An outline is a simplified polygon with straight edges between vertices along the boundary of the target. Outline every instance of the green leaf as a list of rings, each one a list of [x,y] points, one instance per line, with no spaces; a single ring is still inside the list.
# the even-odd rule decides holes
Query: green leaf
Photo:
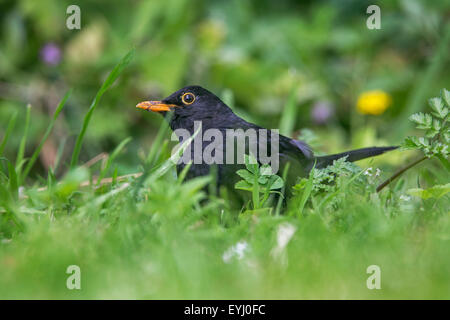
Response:
[[[250,153],[249,155],[245,154],[244,157],[244,159],[247,170],[254,174],[259,174],[259,170],[258,163],[255,157]]]
[[[433,111],[434,111],[432,114],[441,119],[443,119],[447,116],[448,112],[448,108],[444,106],[444,103],[442,99],[438,97],[436,97],[434,98],[429,99],[429,104]]]
[[[236,170],[236,175],[237,174],[247,182],[250,184],[253,184],[254,180],[254,175],[247,170],[245,169],[241,169],[237,171]]]
[[[432,138],[436,136],[440,131],[442,127],[441,126],[441,122],[437,119],[433,119],[432,127],[428,130],[427,129],[426,135],[428,138]]]
[[[409,121],[410,120],[416,123],[416,128],[421,129],[430,129],[432,124],[432,118],[430,114],[419,113],[415,113],[409,117]]]
[[[407,192],[412,195],[415,196],[425,199],[433,198],[438,199],[450,192],[450,183],[443,185],[436,185],[432,187],[427,189],[423,189],[419,188],[409,189]]]
[[[418,138],[414,136],[410,136],[406,138],[405,139],[402,144],[401,143],[402,148],[407,149],[415,149],[419,148]]]
[[[446,103],[447,107],[450,107],[450,91],[445,89],[444,87],[441,92],[441,96],[444,102]]]
[[[270,189],[270,190],[274,190],[282,188],[284,186],[284,182],[282,178],[277,175],[273,175],[272,177],[271,175],[268,185]]]
[[[235,184],[235,189],[243,190],[248,191],[252,191],[253,187],[253,185],[244,180],[241,180]]]
[[[69,171],[60,183],[56,185],[56,194],[61,198],[65,199],[78,189],[82,182],[89,181],[89,173],[87,168],[81,167],[76,168],[76,169]]]
[[[107,90],[112,85],[132,59],[134,55],[134,48],[126,54],[114,68],[110,73],[97,93],[84,119],[83,123],[82,128],[77,138],[72,156],[70,167],[73,168],[77,166],[79,156],[81,149],[82,144],[86,131],[93,113],[97,107],[102,96]]]
[[[445,157],[441,155],[437,155],[437,157],[446,169],[446,170],[450,172],[450,164],[449,160]]]
[[[313,187],[314,174],[315,168],[313,167],[310,172],[309,177],[305,184],[304,185],[303,190],[300,201],[299,206],[299,215],[301,215],[302,214],[306,203],[311,194]]]
[[[258,179],[258,183],[263,184],[261,185],[265,185],[269,180],[269,178],[270,176],[265,175],[261,175]]]

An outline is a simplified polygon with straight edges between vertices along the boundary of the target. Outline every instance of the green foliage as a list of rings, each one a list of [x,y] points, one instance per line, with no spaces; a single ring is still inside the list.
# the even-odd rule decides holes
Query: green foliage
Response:
[[[21,168],[25,162],[24,160],[24,156],[27,138],[29,128],[31,113],[31,105],[27,105],[26,118],[25,123],[25,127],[24,131],[23,136],[20,143],[16,161],[16,168],[20,173]]]
[[[308,179],[302,178],[298,184],[294,186],[294,190],[300,190],[304,188],[311,180],[312,191],[317,192],[323,191],[328,192],[334,192],[340,187],[340,183],[344,177],[349,178],[361,172],[361,169],[353,163],[346,161],[347,156],[334,161],[333,160],[333,164],[322,169],[317,169],[311,170],[310,174]]]
[[[238,211],[226,191],[218,197],[205,193],[213,177],[184,181],[186,170],[176,178],[175,167],[178,155],[170,156],[168,125],[155,115],[134,112],[134,105],[149,96],[159,99],[185,85],[199,83],[215,92],[223,92],[224,100],[247,119],[270,129],[281,125],[281,131],[296,137],[299,128],[311,127],[300,136],[323,154],[371,145],[386,145],[403,138],[409,125],[404,116],[416,111],[423,113],[412,117],[425,133],[421,138],[411,138],[410,147],[424,151],[446,164],[444,142],[448,143],[448,121],[449,92],[444,90],[440,99],[431,100],[432,113],[421,110],[425,97],[448,80],[445,66],[450,35],[442,1],[403,3],[384,8],[383,33],[366,30],[360,8],[339,3],[286,1],[281,8],[278,2],[200,1],[154,1],[116,2],[106,6],[81,4],[84,14],[82,30],[68,32],[61,17],[68,4],[51,0],[44,6],[21,0],[2,7],[0,121],[0,298],[19,299],[167,299],[351,299],[449,299],[450,259],[448,254],[449,214],[448,171],[428,161],[419,175],[408,175],[386,192],[375,194],[377,176],[340,160],[327,169],[315,169],[296,185],[292,199],[279,198],[277,210],[272,210],[271,195],[284,192],[288,169],[279,177],[247,160],[246,169],[239,172],[241,191],[249,196],[252,210]],[[381,88],[392,96],[393,106],[384,115],[368,119],[354,112],[355,92]],[[322,100],[330,101],[336,116],[323,125],[313,125],[310,111]],[[365,285],[367,265],[378,264],[382,270],[382,290],[368,290]],[[82,291],[66,289],[67,267],[74,264],[81,266]],[[53,39],[63,58],[56,66],[42,60],[42,45]],[[392,154],[376,158],[376,166],[388,172],[405,160]],[[131,65],[131,51],[108,76],[108,71],[133,44],[139,49]],[[103,152],[109,154],[103,166],[85,163]],[[370,139],[355,139],[361,128],[375,128]],[[69,101],[66,96],[54,110],[63,88],[76,88]],[[238,244],[246,249],[229,261],[224,253],[234,252]],[[73,134],[78,134],[73,153],[70,149]],[[93,183],[105,177],[109,183]],[[24,112],[27,101],[34,107]],[[444,147],[435,147],[438,139]]]
[[[290,136],[295,126],[295,121],[297,117],[297,112],[298,110],[296,102],[297,94],[298,89],[295,87],[291,91],[285,104],[283,112],[280,121],[279,129],[281,134],[285,135]]]
[[[448,161],[448,157],[450,141],[450,127],[448,121],[449,107],[450,109],[449,98],[449,91],[443,88],[442,93],[442,97],[437,97],[429,99],[429,104],[432,110],[432,113],[418,113],[411,115],[409,119],[416,124],[416,128],[425,131],[425,136],[421,137],[410,136],[406,138],[402,145],[404,149],[421,150],[428,158],[437,157],[449,170]]]
[[[252,201],[254,210],[262,208],[268,199],[270,194],[275,192],[283,187],[284,183],[282,178],[272,172],[271,165],[265,164],[260,167],[256,159],[252,154],[249,155],[245,154],[244,158],[246,169],[241,169],[236,172],[243,180],[240,181],[235,184],[235,189],[252,192]]]
[[[36,161],[44,145],[44,144],[48,138],[58,117],[65,105],[71,94],[72,90],[69,90],[62,99],[58,105],[44,135],[40,142],[38,146],[32,155],[25,168],[21,178],[21,181],[25,181],[25,180]]]
[[[427,189],[417,188],[407,190],[409,194],[419,197],[425,200],[431,198],[438,199],[444,196],[450,192],[450,183],[443,185],[436,185]]]
[[[104,166],[99,175],[97,185],[99,185],[101,181],[105,176],[108,172],[110,168],[116,157],[120,154],[127,144],[131,141],[131,137],[128,137],[119,144],[111,154],[108,158],[105,165]]]
[[[16,122],[17,116],[17,112],[14,112],[8,122],[8,126],[5,132],[4,136],[0,145],[0,157],[2,156],[7,142],[14,128]]]

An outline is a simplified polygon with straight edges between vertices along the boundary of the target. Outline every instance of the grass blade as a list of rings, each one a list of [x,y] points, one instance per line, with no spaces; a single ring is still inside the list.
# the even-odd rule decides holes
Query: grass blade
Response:
[[[14,112],[10,119],[8,123],[8,126],[1,144],[0,147],[0,157],[2,156],[3,152],[10,135],[13,130],[14,129],[17,117],[17,112]]]
[[[56,121],[66,102],[70,96],[72,90],[69,90],[62,99],[56,109],[55,112],[39,145],[31,157],[21,177],[21,181],[24,182],[34,164],[36,161],[41,151],[44,144],[51,132]]]
[[[313,186],[313,182],[314,172],[315,168],[313,167],[310,172],[309,176],[308,181],[307,181],[303,191],[302,194],[299,206],[298,215],[302,215],[305,205],[307,201],[311,194]]]
[[[77,165],[82,144],[85,134],[93,113],[97,107],[101,98],[103,95],[115,81],[129,63],[133,57],[135,49],[132,49],[126,54],[114,68],[110,73],[107,78],[102,85],[91,104],[89,109],[84,119],[83,123],[82,128],[77,138],[72,156],[70,167],[73,168]]]
[[[99,185],[101,181],[107,173],[111,165],[115,159],[120,153],[125,146],[131,141],[131,137],[128,137],[119,144],[111,154],[108,158],[104,167],[101,171],[99,176],[98,178],[97,185]]]
[[[276,208],[275,215],[280,215],[283,202],[285,198],[286,192],[286,182],[287,176],[290,166],[290,162],[288,162],[285,167],[282,174],[282,178],[284,183],[282,188],[281,190],[281,194],[278,200]]]
[[[151,147],[146,160],[145,163],[146,167],[151,168],[152,168],[156,160],[158,151],[161,150],[161,145],[165,136],[169,129],[169,123],[172,116],[173,115],[169,113],[167,116],[167,121],[163,121],[159,129],[156,137]]]
[[[297,98],[297,87],[294,87],[291,92],[285,105],[281,116],[280,125],[280,133],[287,136],[290,136],[295,126],[297,113],[296,96]]]
[[[21,174],[20,174],[23,164],[22,160],[24,159],[24,155],[25,151],[26,143],[29,127],[31,111],[31,105],[29,104],[28,103],[27,107],[25,125],[23,136],[20,143],[16,161],[16,170],[17,174],[19,177],[19,183],[21,183],[21,177],[20,179]]]
[[[192,142],[198,133],[200,132],[201,128],[198,128],[194,134],[183,142],[177,151],[173,153],[169,159],[168,159],[163,163],[152,171],[151,176],[151,181],[153,181],[157,179],[162,176],[169,171],[172,167],[176,166],[185,151],[189,146]]]
[[[15,201],[18,197],[18,190],[17,175],[14,167],[11,162],[7,159],[1,156],[0,161],[6,161],[8,169],[8,182],[9,192],[13,197]],[[9,199],[7,195],[8,192],[6,188],[1,191],[4,193],[2,198],[6,198]]]

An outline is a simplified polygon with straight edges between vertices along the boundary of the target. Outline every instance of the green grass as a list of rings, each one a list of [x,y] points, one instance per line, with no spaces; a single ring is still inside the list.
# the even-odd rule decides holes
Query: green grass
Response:
[[[109,74],[101,87],[98,91],[94,99],[91,104],[89,109],[84,118],[82,127],[76,141],[74,150],[72,156],[71,164],[71,168],[76,167],[84,138],[91,119],[93,113],[97,107],[103,95],[110,87],[116,80],[120,75],[125,67],[129,64],[132,59],[134,55],[135,50],[133,49],[127,53]]]
[[[8,235],[3,224],[3,239],[0,249],[0,298],[7,298],[215,298],[275,299],[348,298],[449,298],[449,280],[450,259],[448,254],[449,228],[448,209],[441,203],[421,211],[421,201],[415,200],[407,202],[398,199],[398,193],[379,198],[370,193],[347,192],[336,209],[330,208],[317,211],[308,206],[303,215],[299,215],[294,211],[287,215],[275,216],[263,212],[259,214],[241,214],[228,210],[219,200],[200,207],[199,202],[204,196],[200,189],[208,181],[196,180],[181,184],[166,175],[141,189],[138,200],[126,189],[114,186],[100,192],[92,187],[67,194],[57,189],[47,192],[27,191],[29,198],[21,200],[16,213],[25,227],[25,231],[13,230]],[[278,255],[274,255],[278,228],[287,223],[295,227],[296,231],[285,249]],[[65,268],[74,264],[81,267],[81,290],[67,290]],[[381,290],[366,289],[367,267],[374,264],[381,267]],[[223,261],[223,254],[241,240],[249,246],[242,259],[234,256],[228,264]],[[33,208],[40,208],[33,212],[27,212]]]
[[[142,163],[145,173],[141,178],[113,179],[112,183],[104,185],[87,184],[96,174],[95,169],[76,166],[82,141],[93,112],[104,89],[100,90],[86,117],[72,157],[72,169],[59,180],[50,172],[46,181],[23,186],[19,192],[18,168],[3,157],[0,179],[0,298],[40,298],[44,299],[87,298],[210,299],[214,298],[253,299],[363,299],[450,299],[450,266],[449,243],[450,227],[448,195],[435,199],[424,200],[408,195],[407,190],[416,186],[417,174],[421,172],[427,185],[442,184],[448,182],[448,171],[431,161],[381,193],[374,192],[380,177],[367,177],[361,172],[335,179],[338,186],[332,192],[324,193],[314,189],[312,176],[306,180],[305,189],[289,200],[283,214],[277,215],[275,208],[242,211],[234,209],[227,198],[212,196],[208,199],[203,190],[213,180],[208,177],[184,182],[175,176],[173,163],[164,152],[167,138],[167,125],[163,125],[161,133]],[[370,290],[366,287],[367,269],[371,264],[381,267],[381,290]],[[66,270],[71,264],[81,267],[81,290],[68,290]],[[101,177],[107,176],[120,153],[126,152],[127,138],[113,152],[100,172]],[[41,144],[33,155],[20,179],[24,181],[41,150]],[[280,245],[282,234],[293,230],[293,235],[284,246]],[[66,95],[59,106],[48,130],[52,127],[68,96]],[[6,143],[16,120],[12,118],[2,145]],[[232,251],[238,242],[246,249],[240,254]]]

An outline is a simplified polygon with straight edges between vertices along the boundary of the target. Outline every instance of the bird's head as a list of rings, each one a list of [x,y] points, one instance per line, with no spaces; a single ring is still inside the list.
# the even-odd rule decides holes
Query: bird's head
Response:
[[[164,114],[168,112],[172,112],[175,119],[184,119],[192,121],[209,119],[211,120],[231,111],[232,110],[216,96],[209,91],[199,86],[187,86],[173,93],[167,97],[159,101],[144,101],[136,105],[137,108]]]

